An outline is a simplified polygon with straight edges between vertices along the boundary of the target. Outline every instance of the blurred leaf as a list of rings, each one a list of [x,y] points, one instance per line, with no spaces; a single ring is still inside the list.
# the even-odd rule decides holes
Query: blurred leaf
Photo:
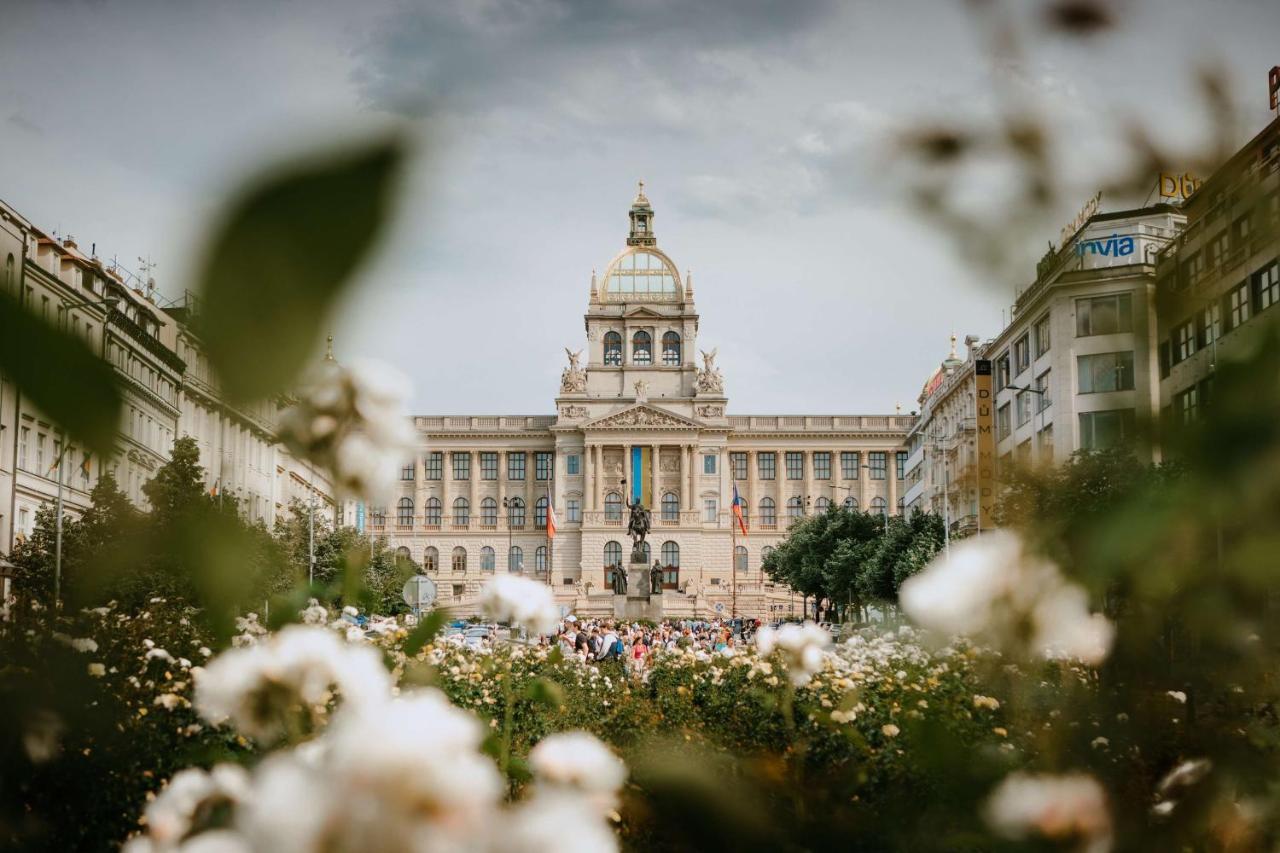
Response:
[[[282,169],[252,184],[233,204],[212,241],[198,284],[203,302],[198,320],[204,332],[207,353],[225,393],[234,400],[256,399],[287,389],[303,368],[332,305],[375,240],[386,218],[404,146],[394,137]]]
[[[532,700],[543,704],[551,708],[558,708],[564,703],[564,692],[560,685],[547,678],[539,677],[532,680],[526,688],[526,696]]]
[[[1116,25],[1115,16],[1109,4],[1098,0],[1058,0],[1049,4],[1046,10],[1046,16],[1049,26],[1070,35],[1081,36],[1091,36]]]
[[[448,619],[448,611],[444,608],[436,608],[424,616],[404,642],[403,651],[406,656],[413,656],[441,630]]]
[[[111,455],[121,419],[122,396],[113,368],[101,358],[79,337],[63,332],[24,308],[8,294],[0,294],[0,373],[8,376],[33,403],[71,436],[101,456]],[[72,470],[81,460],[66,459],[67,471]]]

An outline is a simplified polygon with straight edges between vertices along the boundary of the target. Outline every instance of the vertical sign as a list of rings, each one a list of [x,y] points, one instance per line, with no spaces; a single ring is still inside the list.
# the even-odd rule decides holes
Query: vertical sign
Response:
[[[995,456],[994,405],[992,383],[992,362],[988,359],[979,359],[975,361],[976,408],[977,461],[978,515],[978,532],[994,527],[995,481]]]
[[[1269,82],[1270,108],[1274,111],[1280,109],[1280,66],[1275,66],[1270,70],[1268,78]]]
[[[363,533],[365,528],[365,505],[363,501],[358,501],[356,505],[356,531]]]

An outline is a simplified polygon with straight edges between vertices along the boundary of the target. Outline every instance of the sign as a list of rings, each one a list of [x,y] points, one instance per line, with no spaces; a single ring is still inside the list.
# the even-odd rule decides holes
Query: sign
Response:
[[[1087,254],[1116,257],[1131,255],[1135,249],[1135,238],[1131,236],[1119,236],[1114,233],[1105,238],[1098,238],[1078,241],[1076,245],[1076,254],[1082,257]]]
[[[363,532],[365,528],[365,505],[363,501],[358,501],[356,505],[356,530],[359,532]]]
[[[1269,84],[1270,108],[1274,111],[1280,109],[1280,66],[1274,66],[1269,73]]]
[[[717,602],[714,607],[717,613],[723,613],[725,609],[725,605],[721,602]]]
[[[1074,219],[1061,229],[1060,244],[1065,245],[1070,239],[1099,209],[1102,192],[1098,191],[1084,206]]]
[[[1202,181],[1190,173],[1184,173],[1180,175],[1173,173],[1161,172],[1159,176],[1159,196],[1164,199],[1175,199],[1185,201],[1198,189]]]
[[[417,575],[408,580],[403,589],[403,598],[407,605],[417,610],[429,606],[435,602],[437,595],[437,588],[435,582],[427,576]]]
[[[976,416],[975,421],[977,440],[978,531],[994,527],[995,493],[996,488],[995,465],[994,401],[993,390],[992,362],[988,359],[977,359],[975,363]]]

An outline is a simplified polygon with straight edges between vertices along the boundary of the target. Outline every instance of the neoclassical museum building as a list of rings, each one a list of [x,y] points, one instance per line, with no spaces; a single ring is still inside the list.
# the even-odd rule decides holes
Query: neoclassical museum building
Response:
[[[479,588],[496,572],[522,572],[553,585],[561,602],[583,615],[611,612],[611,569],[630,558],[625,503],[638,499],[652,511],[649,566],[660,561],[664,571],[663,611],[670,616],[737,614],[759,617],[800,610],[800,597],[764,577],[762,562],[793,520],[840,502],[878,512],[899,512],[904,488],[905,439],[914,417],[897,415],[752,415],[731,413],[714,347],[699,354],[693,284],[657,245],[653,211],[642,186],[629,211],[630,229],[625,246],[589,285],[585,348],[568,353],[552,415],[415,417],[420,453],[402,469],[399,496],[389,507],[370,511],[367,528],[416,560],[437,583],[440,603],[462,613],[472,611]],[[732,513],[735,487],[743,506],[745,536]],[[554,506],[555,536],[547,536],[548,505]]]

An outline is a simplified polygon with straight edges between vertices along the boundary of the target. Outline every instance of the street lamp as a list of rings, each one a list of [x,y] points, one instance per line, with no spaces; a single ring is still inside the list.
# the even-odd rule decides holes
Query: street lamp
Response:
[[[1047,389],[1042,390],[1033,388],[1029,386],[1023,387],[1010,385],[1008,389],[1023,393],[1037,394],[1040,398],[1032,418],[1033,426],[1033,432],[1036,437],[1036,443],[1039,444],[1039,430],[1036,426],[1035,421],[1036,416],[1041,414],[1044,408],[1043,403],[1044,398],[1047,394]],[[1040,428],[1043,428],[1043,418],[1041,418]]]
[[[502,500],[502,505],[504,509],[505,520],[508,533],[508,550],[507,554],[508,572],[512,572],[513,529],[512,529],[510,508],[513,503],[509,497],[504,496]]]

